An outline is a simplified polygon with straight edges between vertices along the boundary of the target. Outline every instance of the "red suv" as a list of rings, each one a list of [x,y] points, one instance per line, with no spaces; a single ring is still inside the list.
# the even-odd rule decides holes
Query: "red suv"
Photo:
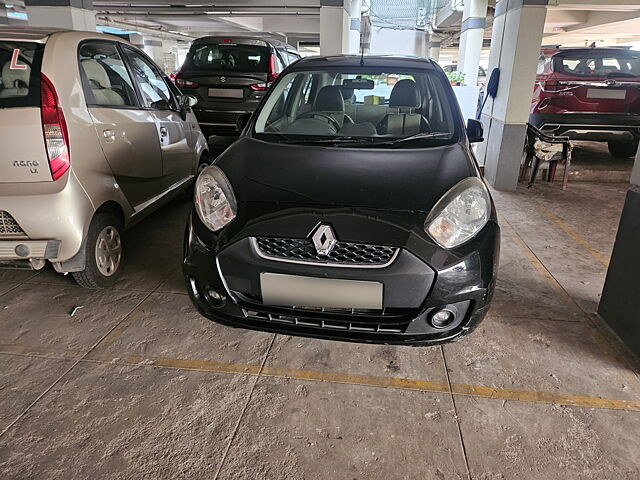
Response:
[[[530,113],[530,123],[549,134],[567,136],[572,139],[608,142],[609,150],[612,155],[620,157],[630,157],[636,155],[640,133],[640,53],[621,48],[554,48],[542,50]]]

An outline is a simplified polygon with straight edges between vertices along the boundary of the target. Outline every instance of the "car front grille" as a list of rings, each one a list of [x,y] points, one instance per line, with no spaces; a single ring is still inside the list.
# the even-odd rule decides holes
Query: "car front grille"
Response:
[[[0,236],[7,237],[25,237],[26,235],[15,219],[7,212],[3,211],[0,211]]]
[[[304,315],[302,311],[300,315],[290,314],[272,313],[243,309],[244,316],[251,319],[274,324],[287,325],[299,327],[307,327],[328,330],[351,332],[359,332],[385,334],[392,333],[403,333],[411,321],[400,322],[400,323],[360,322],[344,320],[324,319],[309,317]]]
[[[255,245],[262,256],[274,260],[294,262],[323,264],[337,266],[361,266],[375,268],[390,265],[400,249],[393,247],[347,242],[338,242],[327,256],[318,254],[311,239],[254,237]]]

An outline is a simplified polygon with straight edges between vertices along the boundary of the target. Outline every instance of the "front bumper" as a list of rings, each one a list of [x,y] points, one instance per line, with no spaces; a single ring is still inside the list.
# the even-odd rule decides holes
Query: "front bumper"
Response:
[[[194,212],[187,226],[183,269],[192,301],[203,316],[226,325],[286,334],[371,343],[424,345],[450,341],[473,330],[486,314],[494,290],[499,248],[499,226],[492,220],[475,239],[454,251],[447,251],[434,244],[424,235],[409,227],[407,218],[395,218],[400,223],[394,227],[385,219],[335,212],[298,214],[289,229],[282,230],[283,219],[267,215],[268,219],[245,223],[250,226],[233,233],[224,229],[217,235],[204,228]],[[358,241],[358,232],[366,231],[382,245],[385,236],[390,245],[402,247],[392,264],[383,268],[344,268],[277,261],[259,255],[250,237],[264,235],[274,235],[280,230],[280,236],[304,238],[318,221],[331,223],[342,239]],[[384,307],[382,311],[362,311],[342,309],[312,309],[266,305],[261,302],[260,274],[264,272],[301,276],[379,282],[384,285]],[[457,312],[456,320],[444,329],[434,328],[429,321],[433,313],[446,306]],[[225,299],[221,301],[210,294],[211,290],[223,294]]]
[[[551,114],[536,113],[530,115],[529,122],[547,134],[558,136],[566,136],[572,140],[632,142],[640,138],[640,115],[634,114],[618,114],[596,113],[585,114],[575,113]]]

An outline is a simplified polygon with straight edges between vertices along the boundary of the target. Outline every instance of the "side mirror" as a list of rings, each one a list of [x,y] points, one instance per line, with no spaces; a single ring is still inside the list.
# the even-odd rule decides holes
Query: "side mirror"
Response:
[[[242,132],[251,119],[252,114],[250,113],[242,113],[237,117],[236,122],[237,131]]]
[[[484,141],[483,134],[483,128],[482,124],[479,120],[473,119],[469,119],[468,121],[466,130],[469,142],[473,143],[482,142]]]
[[[180,95],[179,102],[180,114],[183,120],[186,120],[186,116],[189,109],[196,105],[198,103],[198,99],[195,95],[186,94],[186,95]]]

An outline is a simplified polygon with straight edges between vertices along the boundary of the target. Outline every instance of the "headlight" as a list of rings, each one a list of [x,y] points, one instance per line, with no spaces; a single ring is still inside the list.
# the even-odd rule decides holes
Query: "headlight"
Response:
[[[428,216],[425,223],[425,232],[441,246],[448,249],[461,245],[475,236],[488,222],[491,209],[491,203],[489,194],[485,185],[479,178],[471,177],[458,183],[442,197],[434,207]]]
[[[213,231],[219,230],[229,223],[236,217],[237,209],[237,203],[232,188],[222,170],[215,166],[209,166],[203,170],[197,178],[195,187],[194,198],[197,214],[206,227]]]

